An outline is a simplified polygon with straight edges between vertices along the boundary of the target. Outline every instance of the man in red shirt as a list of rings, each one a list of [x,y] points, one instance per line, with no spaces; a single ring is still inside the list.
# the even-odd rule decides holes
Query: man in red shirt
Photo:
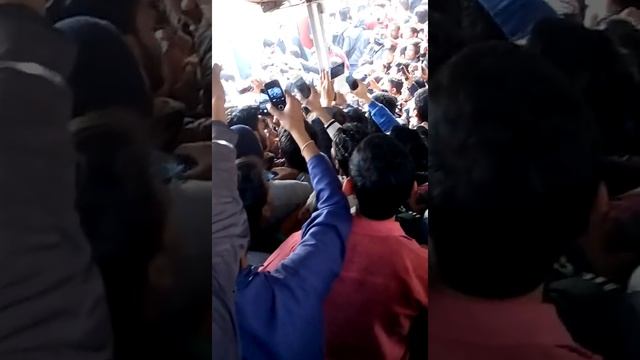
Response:
[[[409,156],[399,143],[387,135],[371,135],[359,144],[350,159],[348,171],[349,177],[344,186],[347,193],[354,193],[359,203],[357,213],[354,217],[352,231],[348,240],[345,261],[341,274],[334,284],[324,306],[325,314],[326,359],[407,359],[410,351],[410,330],[426,326],[427,294],[427,251],[406,235],[394,218],[398,208],[408,200],[415,187],[415,171]],[[263,271],[272,270],[296,248],[301,236],[296,232],[265,262]],[[425,333],[420,346],[426,348],[427,337]],[[412,355],[421,350],[414,347]]]
[[[512,360],[566,360],[593,359],[592,355],[576,345],[560,320],[553,305],[543,303],[542,288],[555,260],[587,230],[599,183],[596,171],[597,154],[593,126],[583,104],[561,75],[539,57],[506,42],[484,44],[466,49],[441,69],[430,84],[429,97],[429,178],[429,220],[432,279],[430,283],[429,360]]]

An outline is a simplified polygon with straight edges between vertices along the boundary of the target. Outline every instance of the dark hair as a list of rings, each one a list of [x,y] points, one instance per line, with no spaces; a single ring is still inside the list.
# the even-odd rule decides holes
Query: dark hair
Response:
[[[428,64],[430,77],[434,77],[442,66],[457,53],[463,49],[465,44],[460,30],[452,19],[435,12],[431,10],[429,18],[429,25],[432,30],[429,35],[429,53]]]
[[[346,113],[339,107],[337,106],[333,106],[331,107],[325,107],[324,109],[331,117],[331,118],[335,120],[341,125],[345,124],[347,121],[347,117]]]
[[[610,37],[621,54],[625,59],[637,82],[640,78],[640,33],[636,27],[628,21],[619,19],[615,19],[607,22],[604,32]]]
[[[413,162],[408,161],[409,155],[403,147],[394,139],[386,135],[376,134],[368,137],[360,143],[352,155],[349,164],[349,173],[353,182],[354,190],[358,203],[359,213],[366,218],[374,220],[385,220],[393,217],[399,209],[409,198],[413,189],[415,173]]]
[[[399,94],[402,90],[404,85],[404,82],[400,79],[391,77],[388,81],[392,89],[394,87]],[[395,109],[398,105],[394,106],[394,110],[391,112],[395,114]],[[389,96],[393,97],[395,100],[395,96],[389,94]],[[396,100],[396,105],[397,103],[397,98]]]
[[[288,131],[283,128],[280,128],[279,133],[279,143],[282,157],[285,159],[287,166],[292,168],[301,172],[307,172],[308,170],[306,162],[297,143]],[[312,140],[317,142],[317,135],[312,125],[305,121],[305,128],[311,139]]]
[[[145,116],[152,115],[153,108],[152,99],[137,61],[120,34],[114,26],[105,21],[88,17],[83,16],[66,19],[58,23],[54,26],[76,42],[78,50],[75,64],[70,77],[69,82],[74,94],[73,114],[76,116],[113,107],[122,107],[136,111]]]
[[[408,28],[412,34],[418,34],[419,32],[417,28],[418,27],[413,26],[409,26]]]
[[[56,18],[55,21],[77,16],[87,16],[104,20],[112,24],[123,34],[128,35],[136,32],[136,20],[137,10],[140,0],[70,0],[63,6],[60,18]]]
[[[254,156],[258,158],[264,158],[263,150],[260,141],[253,130],[246,126],[242,125],[233,125],[230,129],[237,134],[236,149],[236,158],[242,158],[248,156]]]
[[[529,40],[528,48],[537,52],[554,64],[571,82],[573,86],[579,90],[595,118],[603,150],[606,155],[640,154],[640,127],[639,120],[640,116],[636,104],[640,89],[635,81],[628,65],[616,48],[613,42],[604,32],[597,30],[590,30],[581,25],[565,20],[543,20],[534,26]]]
[[[365,125],[357,123],[347,123],[336,131],[333,140],[333,145],[334,157],[339,169],[344,176],[349,176],[349,162],[352,155],[358,145],[369,135],[369,131]]]
[[[426,24],[428,20],[428,7],[424,5],[419,5],[421,6],[416,7],[414,11],[414,15],[419,23],[422,24]]]
[[[372,100],[378,102],[386,108],[393,114],[395,114],[397,107],[397,98],[389,93],[383,92],[379,92],[372,95]],[[392,82],[392,86],[396,87],[400,92],[402,88],[402,82],[400,82],[400,86],[399,90]]]
[[[254,240],[258,238],[260,230],[262,226],[263,210],[267,203],[269,190],[268,186],[264,178],[264,169],[262,160],[254,156],[239,158],[236,162],[238,173],[238,191],[249,222],[250,238]]]
[[[246,126],[250,128],[254,131],[259,131],[258,125],[259,117],[259,106],[255,105],[248,105],[240,108],[233,112],[229,121],[229,126],[242,125]]]
[[[415,130],[402,126],[394,126],[389,135],[403,145],[409,154],[414,164],[416,172],[428,172],[428,150],[419,133]]]
[[[367,115],[362,109],[355,107],[349,107],[344,111],[346,116],[346,123],[357,123],[362,125],[366,127],[368,127],[369,119],[368,120]]]
[[[540,286],[560,253],[586,230],[598,184],[595,163],[594,127],[580,99],[561,74],[541,58],[508,43],[490,43],[468,48],[446,65],[430,84],[429,192],[430,196],[429,227],[438,274],[448,286],[464,294],[487,298],[510,298],[529,293]],[[486,241],[478,242],[478,234]]]
[[[351,17],[350,12],[350,8],[348,7],[344,7],[339,10],[339,16],[341,21],[343,22],[348,21]]]
[[[417,112],[418,118],[421,122],[428,122],[428,88],[422,88],[415,93],[414,98],[415,108]]]

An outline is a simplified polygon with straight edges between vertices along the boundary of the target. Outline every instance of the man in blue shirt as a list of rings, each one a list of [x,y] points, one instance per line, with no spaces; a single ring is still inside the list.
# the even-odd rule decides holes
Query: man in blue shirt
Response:
[[[320,152],[305,130],[305,120],[300,102],[287,93],[287,108],[281,112],[271,108],[271,112],[292,135],[307,161],[313,187],[317,191],[318,209],[303,227],[302,240],[298,249],[272,273],[258,273],[258,266],[242,269],[237,282],[236,309],[243,359],[322,359],[324,343],[322,306],[333,282],[340,273],[345,252],[345,243],[351,228],[351,218],[348,203],[341,191],[340,183],[329,159]]]
[[[237,255],[230,253],[222,258],[216,254],[216,249],[228,248],[241,249],[248,239],[249,233],[245,215],[236,213],[241,205],[237,198],[237,190],[232,186],[221,186],[224,179],[235,179],[237,172],[234,163],[233,139],[224,137],[225,123],[217,122],[217,129],[214,133],[214,145],[231,147],[231,151],[214,151],[213,199],[227,199],[236,201],[222,201],[214,205],[214,247],[213,258],[222,260],[214,270],[214,284],[221,283],[218,287],[214,286],[214,343],[224,347],[223,338],[233,343],[237,329],[243,359],[323,359],[323,318],[322,305],[334,281],[340,273],[345,252],[345,242],[351,229],[351,216],[347,201],[343,194],[336,174],[328,158],[321,154],[304,127],[305,121],[301,105],[291,94],[287,94],[287,106],[283,112],[270,110],[280,120],[282,127],[289,131],[298,144],[307,163],[313,186],[317,190],[318,209],[304,227],[301,244],[297,250],[272,273],[261,273],[256,266],[242,269],[237,279],[235,301],[235,312],[227,306],[233,295],[227,284],[226,269],[237,271]],[[224,94],[217,80],[220,66],[214,65],[214,118],[222,118],[224,113],[215,109],[224,109]],[[238,356],[232,344],[226,353],[234,358]],[[227,226],[220,226],[221,222],[227,221]]]

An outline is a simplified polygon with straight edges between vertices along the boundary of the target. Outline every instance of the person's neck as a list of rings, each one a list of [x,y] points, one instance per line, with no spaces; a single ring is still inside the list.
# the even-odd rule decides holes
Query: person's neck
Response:
[[[44,0],[0,0],[0,5],[22,5],[27,7],[37,12],[41,15],[44,15],[46,9]]]

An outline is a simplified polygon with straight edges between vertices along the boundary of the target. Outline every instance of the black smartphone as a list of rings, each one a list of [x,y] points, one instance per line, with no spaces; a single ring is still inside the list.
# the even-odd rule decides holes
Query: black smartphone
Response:
[[[359,86],[357,79],[355,79],[351,74],[347,76],[346,81],[349,87],[352,91],[355,91]]]
[[[297,77],[293,83],[293,88],[300,93],[300,94],[304,99],[308,99],[310,97],[311,93],[311,89],[309,85],[307,83],[302,77]]]
[[[278,80],[272,80],[264,85],[269,100],[273,106],[277,109],[281,111],[285,109],[286,105],[286,99],[284,91],[280,84]]]
[[[332,80],[344,74],[345,70],[345,66],[344,63],[340,63],[331,67],[330,72],[330,76]]]

